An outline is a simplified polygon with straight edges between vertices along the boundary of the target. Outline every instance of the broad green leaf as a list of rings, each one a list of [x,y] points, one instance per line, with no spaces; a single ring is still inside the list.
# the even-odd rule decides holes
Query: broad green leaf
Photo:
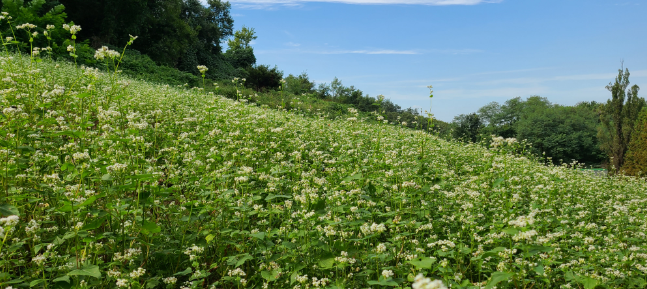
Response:
[[[409,263],[413,265],[418,269],[431,269],[432,264],[436,261],[435,260],[431,258],[427,257],[417,257],[419,258],[412,259],[412,260],[407,263]]]
[[[101,179],[101,180],[106,181],[112,181],[113,179],[111,175],[109,174],[104,174]]]
[[[236,268],[239,267],[245,263],[245,261],[253,259],[253,257],[247,254],[237,261],[235,266]]]
[[[70,283],[70,277],[68,276],[61,276],[63,277],[59,277],[53,280],[53,282],[65,282]]]
[[[156,224],[156,223],[144,220],[142,225],[142,229],[143,233],[148,235],[161,232],[161,227]]]
[[[100,218],[86,224],[82,227],[82,230],[94,230],[99,228],[104,223],[106,219],[104,218]]]
[[[16,207],[9,204],[0,204],[0,214],[5,217],[13,215],[19,215],[19,211]]]
[[[30,282],[29,286],[32,287],[33,287],[45,282],[45,280],[43,279],[36,279],[38,280],[34,280]]]
[[[174,276],[184,276],[192,273],[192,271],[191,267],[189,267],[183,271],[175,273]]]
[[[89,265],[85,266],[80,269],[74,270],[68,273],[67,274],[67,275],[72,276],[89,276],[97,278],[101,278],[101,273],[98,265]]]
[[[502,281],[506,281],[507,280],[515,274],[504,272],[495,272],[491,274],[491,279],[486,286],[485,289],[490,289],[494,287],[497,284]]]
[[[250,234],[250,236],[263,240],[265,236],[265,232],[260,232],[258,233]]]
[[[334,264],[335,259],[333,258],[326,258],[328,259],[323,259],[318,262],[318,265],[323,269],[325,269],[332,268],[332,267]]]

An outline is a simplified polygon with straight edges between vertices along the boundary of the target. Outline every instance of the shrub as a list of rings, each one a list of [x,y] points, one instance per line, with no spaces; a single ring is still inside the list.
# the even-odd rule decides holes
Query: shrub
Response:
[[[251,66],[246,69],[248,75],[246,78],[245,85],[258,91],[274,90],[278,88],[283,75],[282,71],[278,70],[278,67],[271,68],[267,65],[258,65],[256,66]]]

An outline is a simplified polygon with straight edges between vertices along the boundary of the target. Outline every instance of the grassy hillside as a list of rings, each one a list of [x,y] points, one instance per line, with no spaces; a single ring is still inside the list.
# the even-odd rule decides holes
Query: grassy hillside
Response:
[[[647,245],[645,208],[647,185],[644,180],[593,176],[565,167],[544,167],[518,153],[521,147],[512,140],[495,139],[490,149],[446,141],[417,130],[368,122],[361,116],[330,121],[315,113],[310,117],[233,100],[212,93],[158,85],[46,60],[34,63],[24,56],[5,54],[0,60],[0,173],[1,177],[0,286],[43,288],[355,288],[443,288],[416,275],[421,274],[453,288],[592,288],[600,283],[610,288],[643,288],[647,283]]]

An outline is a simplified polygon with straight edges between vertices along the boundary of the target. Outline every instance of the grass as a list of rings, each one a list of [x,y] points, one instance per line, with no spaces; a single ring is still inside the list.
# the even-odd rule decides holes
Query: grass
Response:
[[[378,123],[379,116],[348,110],[332,121],[312,103],[301,103],[297,98],[277,109],[281,101],[266,102],[244,89],[242,101],[227,99],[225,90],[210,93],[197,89],[158,85],[64,63],[7,53],[0,59],[0,178],[1,182],[0,283],[1,287],[64,288],[385,288],[443,288],[593,288],[598,284],[611,288],[645,288],[647,249],[645,206],[647,187],[644,179],[617,177],[595,177],[566,166],[543,166],[531,158],[515,140],[495,139],[489,148],[450,142],[417,130]],[[431,283],[418,274],[443,282]]]

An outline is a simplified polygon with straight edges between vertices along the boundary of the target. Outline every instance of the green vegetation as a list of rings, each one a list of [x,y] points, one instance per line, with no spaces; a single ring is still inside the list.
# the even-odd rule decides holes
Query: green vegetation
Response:
[[[107,46],[85,53],[89,46],[75,42],[80,27],[67,23],[61,32],[69,57],[34,52],[36,24],[18,23],[9,30],[27,35],[30,54],[20,54],[26,44],[9,41],[0,55],[0,286],[4,288],[255,288],[495,288],[644,288],[647,284],[647,241],[644,208],[647,186],[644,180],[620,175],[594,176],[575,163],[556,166],[537,157],[538,151],[583,159],[597,157],[583,150],[598,148],[595,136],[598,114],[612,119],[617,97],[606,106],[586,102],[573,107],[553,105],[543,98],[514,99],[501,106],[494,103],[460,120],[456,130],[413,109],[404,110],[382,96],[373,98],[337,79],[317,87],[305,74],[284,76],[280,69],[262,65],[234,68],[246,78],[212,81],[222,70],[198,64],[188,73],[155,63],[149,56],[126,49],[140,40],[131,35],[122,54]],[[627,155],[627,169],[643,164],[647,110],[634,122]],[[209,0],[209,10],[185,0],[188,27],[198,27],[203,19],[220,19],[228,4]],[[250,49],[249,42],[255,37],[253,29],[243,28],[228,51]],[[114,1],[114,5],[159,5],[165,14],[173,12],[173,2],[126,2]],[[466,144],[442,139],[454,133],[482,145]],[[630,91],[628,104],[638,103],[637,88]],[[534,141],[528,147],[504,133]],[[4,0],[17,5],[46,5],[35,0],[28,3]]]
[[[435,136],[405,127],[380,124],[381,115],[349,110],[353,117],[326,120],[323,112],[305,116],[302,110],[279,111],[248,101],[243,87],[239,102],[206,91],[157,85],[66,63],[35,59],[17,54],[4,54],[1,59],[1,136],[1,262],[0,285],[5,286],[28,286],[33,288],[112,287],[149,288],[347,288],[384,287],[445,288],[440,282],[456,288],[513,288],[574,286],[644,287],[647,268],[642,202],[647,186],[644,181],[620,177],[596,178],[566,167],[539,165],[514,139],[494,138],[488,148],[445,141]],[[440,280],[433,283],[421,275]]]
[[[647,108],[643,108],[642,112],[634,125],[635,127],[630,143],[629,142],[626,158],[626,162],[623,168],[626,174],[630,175],[643,176],[647,175]]]
[[[571,107],[552,104],[545,98],[537,96],[532,96],[525,100],[518,97],[507,101],[503,105],[493,102],[479,109],[478,113],[457,116],[454,121],[455,128],[453,134],[455,138],[476,142],[489,139],[492,135],[523,140],[531,144],[530,151],[535,155],[544,157],[556,164],[575,161],[589,165],[598,165],[605,159],[605,155],[601,152],[597,136],[597,129],[599,125],[599,115],[597,111],[599,104],[594,102],[584,103]]]
[[[598,135],[602,148],[611,159],[612,169],[619,170],[623,168],[626,152],[634,129],[634,125],[642,108],[645,107],[645,99],[638,97],[639,86],[633,85],[630,89],[629,74],[628,68],[624,72],[620,69],[614,83],[610,83],[607,88],[612,94],[612,98],[608,100],[606,105],[602,106],[600,119],[602,124],[599,129]]]

